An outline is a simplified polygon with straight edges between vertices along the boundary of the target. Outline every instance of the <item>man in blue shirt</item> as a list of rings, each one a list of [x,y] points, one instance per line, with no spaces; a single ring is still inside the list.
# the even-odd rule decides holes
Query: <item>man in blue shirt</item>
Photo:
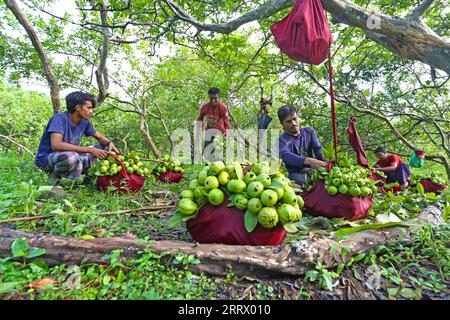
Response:
[[[49,172],[51,180],[56,181],[61,178],[65,178],[73,180],[79,180],[81,175],[99,159],[104,159],[109,156],[111,150],[119,153],[114,144],[101,134],[97,132],[89,120],[93,116],[93,111],[96,106],[96,101],[94,96],[85,92],[75,91],[66,96],[67,112],[62,112],[54,114],[48,123],[41,139],[35,161],[36,165],[45,171]],[[79,146],[82,135],[95,137],[100,145],[91,146],[87,147]]]
[[[311,127],[301,128],[297,109],[291,105],[286,105],[278,109],[278,117],[283,127],[284,132],[279,138],[279,155],[286,167],[289,173],[289,179],[294,180],[297,184],[302,185],[310,180],[313,169],[318,169],[322,167],[326,167],[327,163],[325,158],[322,153],[321,145],[317,138],[315,130]],[[315,158],[313,157],[314,152]]]

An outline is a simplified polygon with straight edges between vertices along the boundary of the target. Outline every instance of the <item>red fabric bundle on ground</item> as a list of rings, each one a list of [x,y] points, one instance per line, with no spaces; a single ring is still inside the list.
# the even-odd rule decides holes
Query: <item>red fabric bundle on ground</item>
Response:
[[[288,16],[271,26],[271,31],[280,50],[294,60],[301,62],[313,64],[320,64],[325,60],[332,42],[332,38],[330,28],[322,5],[320,0],[297,0]]]
[[[401,185],[398,185],[388,188],[385,187],[379,188],[380,190],[386,192],[390,191],[394,192],[398,192],[403,190],[403,187]]]
[[[387,188],[383,186],[386,184],[386,178],[381,177],[377,174],[373,172],[368,176],[369,179],[381,181],[383,182],[377,185],[379,191],[383,191],[386,192],[390,191],[394,192],[398,192],[403,190],[403,187],[400,185],[394,186],[390,188]]]
[[[109,186],[113,186],[117,188],[114,192],[119,192],[123,193],[128,192],[136,192],[140,190],[143,186],[145,181],[145,177],[140,175],[132,174],[128,174],[122,162],[118,158],[114,158],[119,162],[122,169],[119,173],[113,176],[99,176],[97,179],[97,187],[101,189],[104,193]]]
[[[386,182],[386,178],[384,178],[373,172],[368,176],[369,179],[381,181],[384,183]]]
[[[325,188],[324,182],[317,182],[310,191],[305,192],[300,195],[304,198],[306,213],[316,216],[322,216],[332,218],[343,218],[356,220],[366,217],[369,210],[372,205],[372,199],[370,196],[364,197],[353,197],[348,195],[338,194],[334,196],[329,195]]]
[[[425,191],[428,192],[440,193],[443,190],[447,188],[447,185],[437,185],[430,181],[430,180],[425,179],[420,181],[423,186]]]
[[[176,183],[180,181],[183,177],[183,173],[170,171],[168,171],[164,173],[157,176],[157,179],[163,182],[170,183]]]
[[[228,201],[226,197],[224,201],[220,206],[214,206],[210,204],[204,205],[199,211],[197,217],[186,222],[187,229],[194,240],[200,243],[215,243],[231,245],[248,245],[257,246],[262,245],[271,246],[280,245],[288,234],[280,222],[275,228],[269,229],[263,228],[259,223],[254,230],[250,233],[245,229],[244,220],[244,216],[245,212],[235,207],[227,207]]]

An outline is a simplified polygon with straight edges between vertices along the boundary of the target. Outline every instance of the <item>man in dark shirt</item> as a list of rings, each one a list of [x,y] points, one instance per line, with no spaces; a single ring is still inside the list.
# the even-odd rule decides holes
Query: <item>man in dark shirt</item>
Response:
[[[73,92],[66,96],[67,112],[60,112],[52,116],[42,136],[35,161],[36,165],[50,174],[50,178],[55,182],[61,178],[66,178],[72,180],[79,180],[81,174],[86,173],[86,171],[98,159],[104,159],[110,155],[110,150],[120,153],[114,145],[114,144],[101,134],[97,132],[89,120],[92,116],[96,103],[95,97],[90,94],[78,91]],[[88,147],[79,146],[82,135],[92,136],[101,144]]]
[[[327,163],[325,158],[322,153],[321,145],[317,138],[315,130],[311,127],[301,128],[297,109],[291,105],[286,105],[278,109],[278,117],[283,127],[284,132],[279,138],[279,155],[288,170],[290,179],[295,181],[297,184],[302,185],[310,180],[313,169],[318,169],[322,167],[326,167]],[[314,152],[315,158],[313,157]]]

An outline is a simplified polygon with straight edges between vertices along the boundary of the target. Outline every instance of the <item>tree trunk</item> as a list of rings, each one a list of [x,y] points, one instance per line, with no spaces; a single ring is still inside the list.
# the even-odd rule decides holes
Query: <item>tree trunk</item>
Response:
[[[15,0],[4,0],[7,6],[13,13],[19,22],[23,27],[27,33],[38,55],[42,65],[44,75],[46,78],[50,88],[50,94],[54,112],[56,113],[61,111],[60,100],[59,84],[57,79],[54,74],[48,58],[46,54],[45,50],[40,41],[36,32],[31,24],[25,16]]]
[[[103,27],[102,29],[103,35],[103,41],[102,45],[100,49],[100,62],[98,68],[95,73],[98,86],[99,93],[97,99],[97,104],[101,105],[103,101],[107,98],[108,94],[109,85],[108,70],[106,66],[106,62],[108,55],[109,51],[110,37],[108,25],[107,14],[107,7],[102,0],[100,4],[102,10],[100,12],[100,16]]]
[[[203,272],[207,274],[223,276],[228,274],[230,266],[236,275],[265,278],[279,276],[301,276],[315,263],[322,263],[328,268],[337,267],[340,263],[349,261],[352,257],[362,252],[367,252],[390,239],[395,239],[399,237],[406,238],[424,224],[438,225],[443,223],[441,216],[442,212],[437,206],[429,206],[418,216],[406,223],[411,227],[407,229],[398,227],[379,231],[369,230],[349,235],[347,239],[338,242],[330,238],[308,239],[288,245],[274,246],[238,246],[215,244],[194,244],[181,241],[157,241],[153,243],[143,243],[133,239],[119,238],[86,239],[70,238],[48,235],[26,233],[0,227],[0,257],[10,257],[10,246],[16,238],[22,238],[32,247],[46,248],[46,254],[36,259],[42,259],[50,265],[90,263],[104,264],[108,262],[101,258],[115,249],[123,249],[122,258],[127,259],[137,258],[139,251],[148,246],[156,253],[167,252],[171,255],[177,253],[183,253],[196,256],[202,263],[195,265],[190,265],[189,269],[195,272]],[[350,250],[343,258],[341,252],[346,246]],[[336,246],[337,250],[330,250]]]
[[[160,153],[153,140],[149,132],[148,127],[145,121],[145,118],[143,114],[140,114],[140,126],[139,128],[141,132],[144,136],[146,140],[146,141],[151,148],[154,154],[157,158],[160,158],[161,157]]]

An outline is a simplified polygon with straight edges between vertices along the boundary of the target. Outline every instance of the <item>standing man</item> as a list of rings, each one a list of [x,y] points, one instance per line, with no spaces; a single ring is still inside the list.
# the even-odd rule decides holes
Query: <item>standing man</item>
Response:
[[[197,121],[197,130],[201,133],[202,123],[205,118],[207,123],[205,129],[205,140],[204,149],[215,140],[213,135],[219,133],[219,132],[225,136],[230,128],[229,118],[227,112],[227,106],[220,101],[219,93],[221,93],[217,87],[213,87],[208,90],[209,99],[210,101],[202,106]]]
[[[65,97],[67,108],[67,112],[61,112],[54,115],[49,121],[41,139],[35,161],[36,165],[50,174],[50,178],[55,182],[62,178],[66,178],[72,180],[79,180],[81,175],[98,159],[104,159],[109,156],[111,150],[120,153],[113,143],[101,134],[97,132],[89,120],[93,116],[93,111],[96,106],[96,101],[94,96],[83,92],[77,91],[69,94]],[[82,135],[88,136],[92,136],[101,144],[87,147],[79,146]]]
[[[278,109],[278,117],[282,125],[284,132],[279,138],[279,156],[284,163],[289,173],[289,179],[293,180],[301,186],[310,181],[312,170],[326,167],[327,163],[325,158],[322,153],[321,144],[318,140],[315,130],[311,127],[300,128],[300,120],[297,109],[291,105],[286,105]],[[314,152],[315,158],[313,157]]]

